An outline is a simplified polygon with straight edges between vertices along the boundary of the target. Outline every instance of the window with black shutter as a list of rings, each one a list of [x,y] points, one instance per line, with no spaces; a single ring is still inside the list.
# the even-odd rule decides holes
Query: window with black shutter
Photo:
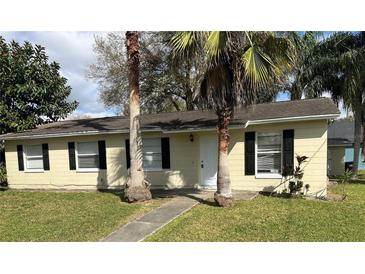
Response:
[[[294,164],[294,131],[293,129],[289,129],[287,130],[283,130],[283,167],[289,176],[293,174]]]
[[[163,137],[165,138],[161,138],[161,145],[162,163],[162,168],[165,169],[170,169],[170,149],[169,138],[167,137]]]
[[[43,166],[44,170],[50,170],[49,152],[48,144],[46,143],[44,144],[42,144],[43,161]]]
[[[68,142],[69,161],[69,169],[72,170],[76,170],[76,165],[75,148],[75,143],[73,142]]]
[[[99,159],[99,168],[102,169],[107,169],[106,152],[106,144],[104,140],[100,140],[101,141],[98,141]]]
[[[128,170],[130,167],[130,161],[131,163],[130,154],[130,144],[129,139],[126,139],[125,142],[126,159],[126,166]]]
[[[17,145],[17,149],[18,163],[18,167],[19,171],[24,171],[24,165],[23,150],[23,146],[21,145]]]
[[[245,175],[255,175],[255,132],[245,132]]]

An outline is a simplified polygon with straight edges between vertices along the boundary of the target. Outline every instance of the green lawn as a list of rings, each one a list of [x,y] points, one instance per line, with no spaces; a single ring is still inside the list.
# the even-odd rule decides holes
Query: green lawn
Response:
[[[365,241],[365,184],[352,184],[347,186],[348,197],[344,202],[312,201],[301,199],[289,199],[260,196],[251,201],[236,202],[234,207],[227,209],[204,205],[199,205],[175,220],[148,238],[147,241]],[[334,186],[330,190],[335,193],[340,192],[340,186]]]
[[[0,241],[97,241],[106,236],[121,225],[161,204],[163,200],[155,200],[138,204],[128,204],[121,201],[119,196],[112,193],[90,192],[40,192],[0,191]]]

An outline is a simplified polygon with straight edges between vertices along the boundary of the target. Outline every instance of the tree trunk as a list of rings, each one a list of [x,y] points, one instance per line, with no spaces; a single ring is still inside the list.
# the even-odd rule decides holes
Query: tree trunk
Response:
[[[362,104],[362,138],[361,142],[362,146],[362,156],[365,162],[365,100]],[[364,96],[365,95],[365,91],[363,91]]]
[[[358,104],[354,110],[355,121],[354,142],[354,151],[353,168],[352,170],[353,174],[353,178],[356,178],[357,176],[358,169],[359,163],[360,145],[361,141],[361,137],[362,117],[362,113],[361,104]]]
[[[291,88],[290,95],[290,100],[300,100],[302,96],[302,90],[297,87],[296,83],[293,83],[292,90]]]
[[[186,110],[189,111],[194,110],[193,95],[193,91],[191,91],[190,87],[187,87],[186,92]]]
[[[145,180],[143,168],[142,141],[140,126],[140,106],[139,83],[139,49],[138,32],[126,31],[126,42],[128,62],[129,99],[130,115],[130,172],[125,190],[125,197],[128,202],[134,202],[147,200],[152,198],[150,190],[149,191],[150,184]]]
[[[220,206],[225,207],[230,207],[233,203],[233,199],[231,190],[231,186],[229,170],[228,157],[228,150],[230,138],[228,128],[232,115],[232,111],[229,109],[225,109],[217,112],[218,116],[218,166],[217,187],[217,191],[214,196],[216,203]]]

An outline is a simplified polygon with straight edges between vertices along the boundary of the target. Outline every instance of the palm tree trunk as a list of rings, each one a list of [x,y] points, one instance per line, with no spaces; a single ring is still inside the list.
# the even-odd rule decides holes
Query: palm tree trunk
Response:
[[[185,99],[186,105],[186,110],[190,111],[193,110],[194,110],[193,96],[193,92],[189,86],[187,86],[186,89],[186,101]]]
[[[149,183],[145,180],[143,168],[142,147],[142,140],[140,126],[140,106],[139,83],[139,47],[138,32],[132,31],[126,31],[126,42],[128,61],[129,100],[130,114],[130,172],[125,191],[125,197],[128,202],[133,202],[147,200],[152,198],[149,188]]]
[[[359,130],[362,130],[362,138],[361,143],[362,151],[361,149],[362,155],[362,156],[365,162],[365,98],[361,106],[361,112],[362,116],[361,117],[362,125],[362,129]],[[365,89],[362,93],[365,95]]]
[[[232,111],[229,109],[225,109],[217,112],[218,116],[218,166],[217,187],[217,191],[214,196],[216,202],[219,206],[226,207],[230,207],[233,203],[233,199],[231,190],[231,186],[229,170],[228,157],[228,152],[230,137],[229,133],[228,128],[232,115]]]
[[[362,124],[362,132],[363,136],[362,134],[361,146],[362,156],[365,162],[365,116],[364,118],[365,113],[363,113]]]
[[[353,178],[356,178],[357,176],[358,169],[359,163],[360,145],[361,141],[361,136],[362,118],[362,114],[361,105],[359,106],[357,106],[355,110],[354,108],[355,123],[354,142],[354,155],[352,173],[353,171]]]

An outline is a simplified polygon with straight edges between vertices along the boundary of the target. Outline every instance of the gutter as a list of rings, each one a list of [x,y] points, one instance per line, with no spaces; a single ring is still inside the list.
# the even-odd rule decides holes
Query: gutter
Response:
[[[334,119],[339,117],[341,115],[338,113],[336,114],[327,114],[321,115],[301,116],[294,117],[276,118],[272,119],[254,120],[249,120],[245,123],[244,128],[246,128],[251,125],[255,125],[266,124],[275,123],[290,122],[315,120],[330,119]]]
[[[30,139],[51,138],[61,137],[80,136],[86,136],[97,135],[110,134],[125,133],[129,133],[129,130],[112,130],[108,131],[81,131],[69,132],[61,133],[41,134],[30,135],[16,136],[6,136],[2,137],[0,134],[0,140],[12,140],[27,139],[32,138]],[[142,132],[158,132],[162,130],[160,130],[145,130]]]

